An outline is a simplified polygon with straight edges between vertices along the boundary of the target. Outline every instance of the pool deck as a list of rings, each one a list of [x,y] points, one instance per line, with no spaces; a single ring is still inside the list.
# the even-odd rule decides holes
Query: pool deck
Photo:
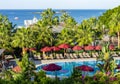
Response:
[[[42,62],[40,64],[36,64],[36,67],[41,65],[44,64],[54,63],[59,62],[72,62],[85,61],[96,61],[96,58],[82,58],[80,59],[62,59],[50,60],[43,60],[39,61]],[[120,57],[114,57],[115,60],[119,60],[118,59],[120,60]]]

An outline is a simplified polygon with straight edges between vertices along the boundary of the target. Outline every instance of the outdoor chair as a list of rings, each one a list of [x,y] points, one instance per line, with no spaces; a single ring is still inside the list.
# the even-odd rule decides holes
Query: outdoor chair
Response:
[[[53,54],[51,54],[48,56],[52,59],[54,59]]]
[[[38,59],[41,60],[42,59],[41,56],[38,56]]]
[[[33,56],[33,60],[34,58],[35,60],[39,58],[38,57],[35,53]]]
[[[83,58],[83,57],[82,53],[79,53],[79,57],[82,58]]]
[[[72,58],[70,59],[74,59],[74,57],[72,53],[69,54],[69,59]]]
[[[56,58],[59,59],[60,59],[60,58],[59,54],[56,54]]]
[[[87,52],[84,52],[82,53],[84,58],[87,58],[86,53]]]
[[[61,54],[59,54],[60,59],[64,59],[63,55]]]
[[[114,57],[118,57],[117,53],[115,52],[113,52],[112,55]]]
[[[89,59],[91,57],[88,52],[87,54],[86,52],[86,55]]]
[[[93,54],[92,52],[92,57],[95,58],[97,57],[94,52]]]
[[[76,53],[73,53],[74,58],[77,59],[78,58]]]
[[[11,55],[5,55],[5,59],[12,59],[15,58]]]
[[[43,55],[43,60],[47,60],[47,56]]]
[[[66,58],[69,59],[71,59],[70,54],[66,54]]]
[[[95,54],[98,58],[99,56],[98,52],[95,52]]]

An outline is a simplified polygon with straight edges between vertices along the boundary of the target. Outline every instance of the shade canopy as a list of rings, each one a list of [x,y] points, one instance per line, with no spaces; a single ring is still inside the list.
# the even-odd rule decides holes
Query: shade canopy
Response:
[[[55,46],[54,46],[50,48],[54,51],[59,51],[61,49],[59,47]]]
[[[73,47],[72,50],[82,50],[82,47],[77,45]]]
[[[114,45],[109,45],[109,49],[112,50],[114,50]]]
[[[70,48],[70,45],[68,44],[61,44],[57,47],[65,49]]]
[[[48,71],[58,71],[62,69],[62,67],[58,65],[51,63],[53,64],[49,64],[47,65],[42,67],[43,70]]]
[[[96,47],[95,45],[95,50],[101,50],[103,48],[99,45],[97,45]]]
[[[35,48],[29,48],[30,51],[35,51],[37,49]]]
[[[84,50],[94,50],[94,48],[96,47],[92,46],[88,45],[90,46],[86,46],[85,45]]]
[[[45,46],[47,47],[42,48],[41,51],[43,52],[47,52],[51,51],[51,47]]]
[[[76,69],[78,69],[82,71],[87,71],[91,72],[95,70],[91,67],[86,65],[81,65],[83,66],[77,66]]]

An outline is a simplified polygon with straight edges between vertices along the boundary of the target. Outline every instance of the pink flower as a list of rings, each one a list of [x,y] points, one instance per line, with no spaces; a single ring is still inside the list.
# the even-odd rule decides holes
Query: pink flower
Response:
[[[109,79],[110,81],[114,81],[118,79],[115,77],[110,77]]]
[[[106,75],[108,76],[112,73],[109,71],[105,73],[107,74]]]

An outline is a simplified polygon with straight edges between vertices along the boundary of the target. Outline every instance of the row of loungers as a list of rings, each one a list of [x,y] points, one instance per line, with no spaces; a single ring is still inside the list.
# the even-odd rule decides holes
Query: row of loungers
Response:
[[[84,53],[77,53],[79,54],[73,53],[67,53],[63,55],[64,54],[56,54],[52,55],[54,54],[49,54],[49,56],[45,55],[39,56],[41,55],[34,55],[33,58],[36,59],[46,60],[53,59],[72,59],[85,58],[95,58],[99,57],[99,53],[97,52],[96,52],[92,53],[94,52],[90,53],[82,52]],[[116,57],[120,56],[120,53],[112,52],[111,51],[111,56]]]

